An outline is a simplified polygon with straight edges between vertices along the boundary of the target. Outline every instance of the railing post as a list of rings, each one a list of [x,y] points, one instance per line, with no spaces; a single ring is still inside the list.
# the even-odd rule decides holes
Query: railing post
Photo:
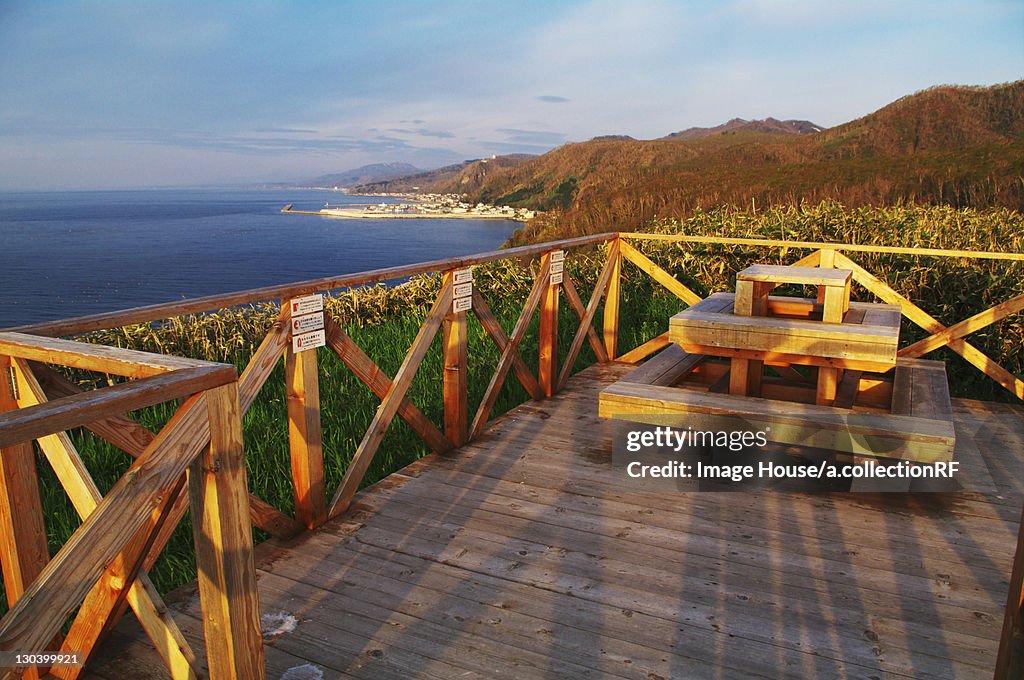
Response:
[[[558,366],[558,305],[561,283],[552,284],[549,273],[549,281],[543,282],[544,288],[541,299],[540,312],[538,381],[545,396],[550,397],[554,394],[557,388]],[[542,256],[541,265],[541,272],[550,271],[552,253],[548,252]]]
[[[238,384],[234,383],[206,391],[210,431],[210,445],[199,454],[189,469],[189,490],[207,656],[211,680],[242,678],[264,679],[265,672],[244,456]]]
[[[996,661],[994,676],[994,680],[1008,680],[1021,677],[1024,672],[1024,511],[1022,511],[1018,534],[1016,550],[1011,573],[1004,619]]]
[[[467,320],[465,311],[456,312],[452,307],[446,315],[443,324],[443,354],[444,363],[443,382],[444,428],[446,436],[456,448],[468,442]],[[449,271],[444,274],[444,286],[454,286],[454,271]]]
[[[619,313],[621,281],[621,251],[619,247],[620,236],[616,235],[609,243],[608,258],[613,258],[613,268],[606,295],[603,319],[603,334],[606,351],[609,361],[614,361],[617,356]]]
[[[13,605],[49,562],[49,554],[32,442],[27,442],[0,449],[0,558],[6,595],[9,605]],[[17,410],[18,386],[10,357],[0,355],[0,412]],[[30,667],[22,677],[35,679],[39,677],[37,670]]]
[[[831,405],[835,399],[842,372],[838,369],[824,366],[818,369],[818,378],[816,390],[816,404]],[[821,248],[819,252],[819,268],[835,268],[836,251],[831,248]],[[819,285],[817,293],[817,304],[825,306],[826,287]],[[834,319],[823,319],[824,321],[841,322],[841,315],[838,321]]]
[[[835,249],[829,248],[823,248],[819,250],[819,268],[835,268],[835,256],[836,252]]]
[[[326,500],[323,471],[323,458],[317,359],[317,349],[312,349],[295,353],[289,340],[285,353],[285,370],[290,456],[293,481],[296,520],[311,529],[326,522]]]

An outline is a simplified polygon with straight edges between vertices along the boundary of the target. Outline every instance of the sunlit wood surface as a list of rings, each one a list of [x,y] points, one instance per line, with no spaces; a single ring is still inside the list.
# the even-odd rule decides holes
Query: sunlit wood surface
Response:
[[[492,423],[483,437],[454,452],[427,458],[357,495],[349,512],[288,544],[274,539],[256,550],[263,624],[283,630],[266,643],[267,678],[323,678],[605,678],[991,678],[1024,492],[1024,407],[954,399],[959,459],[979,492],[907,495],[740,493],[640,494],[618,484],[610,474],[610,423],[597,418],[597,393],[629,369],[620,365],[598,365],[576,375],[553,400],[527,403]],[[91,677],[112,680],[167,676],[154,650],[128,618],[105,647]],[[204,656],[198,596],[194,584],[166,598],[197,656]]]

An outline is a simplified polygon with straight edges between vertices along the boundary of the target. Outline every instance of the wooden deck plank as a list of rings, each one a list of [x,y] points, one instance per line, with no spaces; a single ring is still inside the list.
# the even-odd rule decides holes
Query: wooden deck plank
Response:
[[[329,561],[320,561],[316,567],[304,571],[290,560],[286,568],[307,583],[327,582],[362,591],[374,590],[374,597],[391,598],[392,605],[407,613],[445,623],[456,631],[466,628],[501,639],[514,648],[549,652],[555,639],[565,655],[583,665],[591,663],[598,654],[633,663],[603,668],[603,672],[646,679],[674,648],[671,642],[676,631],[670,622],[632,610],[624,610],[580,598],[555,600],[558,595],[505,579],[499,575],[476,572],[451,565],[445,571],[431,568],[433,562],[410,554],[388,550],[355,540],[352,536],[325,534],[312,538],[306,548],[331,556]],[[697,654],[687,669],[687,677],[714,677],[715,673]],[[596,650],[593,636],[601,635],[601,650]],[[764,666],[762,673],[773,673],[772,666]]]
[[[840,612],[827,601],[810,604],[745,588],[745,583],[725,569],[721,572],[722,582],[682,578],[677,574],[622,563],[594,564],[601,559],[556,547],[539,545],[527,540],[489,541],[485,532],[464,531],[464,541],[450,539],[457,524],[421,530],[416,536],[403,535],[394,525],[389,532],[386,520],[378,520],[359,531],[366,539],[389,549],[411,552],[486,573],[503,573],[519,582],[572,597],[591,598],[621,608],[629,608],[671,620],[686,630],[691,626],[706,628],[712,620],[723,637],[715,643],[729,646],[731,654],[739,654],[750,641],[806,650],[818,656],[848,665],[873,667],[882,672],[914,677],[950,675],[953,668],[962,666],[957,655],[944,646],[937,657],[922,649],[909,655],[887,645],[885,655],[876,654],[873,644],[864,637],[864,626],[855,628],[837,616]],[[928,672],[919,675],[914,666],[929,668]]]
[[[460,537],[473,536],[473,546],[484,546],[490,550],[505,550],[507,558],[514,560],[522,551],[554,554],[560,562],[571,562],[573,572],[598,574],[605,570],[617,573],[627,571],[631,574],[630,587],[664,594],[663,582],[679,582],[682,593],[698,593],[707,582],[724,582],[718,592],[708,592],[712,602],[719,598],[744,603],[744,616],[749,620],[761,616],[769,619],[778,603],[764,597],[778,581],[787,585],[785,609],[819,611],[823,602],[830,602],[829,612],[837,626],[841,624],[851,631],[859,631],[861,590],[873,590],[872,576],[867,569],[858,570],[869,575],[851,584],[848,574],[844,580],[836,567],[821,569],[815,565],[804,574],[806,566],[800,563],[780,564],[767,576],[763,565],[746,565],[729,561],[726,574],[721,558],[695,556],[688,550],[685,561],[679,558],[678,550],[645,546],[629,537],[634,548],[626,553],[620,545],[626,541],[593,532],[589,545],[603,547],[610,555],[623,556],[620,560],[575,554],[568,548],[548,545],[542,541],[575,539],[577,546],[580,539],[568,527],[546,527],[538,541],[517,539],[524,533],[523,521],[515,522],[510,517],[496,513],[482,522],[481,512],[475,511],[473,519],[453,512],[446,523],[437,519],[439,512],[417,525],[449,532],[454,525],[465,522]],[[950,645],[958,649],[958,661],[983,664],[988,653],[984,639],[976,635],[978,621],[970,611],[958,612],[953,607],[970,608],[969,586],[962,589],[954,577],[954,586],[966,600],[955,604],[934,605],[934,594],[918,602],[906,601],[875,612],[874,630],[907,630],[917,639],[935,636],[935,627],[901,619],[907,612],[926,613],[934,606],[951,623],[940,633]],[[389,508],[388,520],[373,523],[376,528],[402,521]],[[892,650],[904,649],[903,640],[889,637],[886,642]],[[744,547],[721,542],[724,548],[742,552]],[[974,599],[987,600],[986,594],[975,589]],[[704,600],[692,595],[686,598],[690,605]],[[898,602],[897,593],[890,593],[890,602]],[[819,578],[819,571],[824,572],[832,579]],[[918,584],[925,593],[930,584]],[[504,532],[493,531],[504,526]],[[502,547],[490,546],[491,541]]]
[[[644,566],[653,563],[669,566],[679,563],[710,578],[722,567],[722,550],[729,551],[730,573],[747,577],[753,585],[767,578],[763,568],[763,547],[795,542],[791,536],[774,536],[768,531],[754,531],[756,535],[736,535],[738,528],[725,535],[694,534],[622,520],[610,521],[598,516],[587,516],[566,505],[559,505],[565,516],[573,518],[573,528],[544,522],[543,510],[537,506],[530,510],[526,501],[508,499],[485,507],[471,502],[469,508],[455,506],[446,513],[431,507],[433,517],[459,517],[467,520],[467,530],[483,519],[498,523],[492,534],[502,536],[517,527],[521,533],[527,528],[549,533],[557,532],[565,540],[584,541],[581,531],[597,541],[620,561]],[[774,559],[781,572],[771,575],[780,583],[801,589],[808,598],[816,597],[813,593],[835,594],[848,598],[856,597],[858,589],[898,594],[908,585],[916,585],[932,600],[932,590],[940,587],[925,574],[916,580],[905,576],[880,560],[881,550],[872,555],[862,548],[844,561],[838,551],[821,555],[782,556]],[[1002,586],[998,571],[974,570],[949,562],[941,566],[946,576],[941,607],[970,607],[982,600],[996,600],[991,594]],[[858,581],[853,585],[848,577],[850,567],[858,569]],[[679,554],[679,546],[686,546],[685,560]],[[383,513],[393,513],[393,508],[377,508]],[[977,623],[975,617],[966,617],[971,626]],[[904,572],[914,565],[909,562],[902,565]],[[814,527],[807,527],[809,535],[813,535]],[[423,498],[415,501],[423,508]]]
[[[1020,505],[1024,498],[1024,407],[954,400],[957,429],[974,427],[972,465],[983,466],[998,494],[970,493],[910,495],[742,493],[638,493],[610,475],[610,424],[596,418],[598,392],[630,369],[622,365],[593,366],[570,379],[566,390],[546,401],[525,404],[493,422],[481,438],[451,453],[427,457],[357,495],[350,512],[290,542],[271,541],[258,548],[257,563],[263,613],[292,612],[299,625],[266,644],[270,678],[304,662],[322,669],[326,677],[621,677],[626,678],[991,677]],[[198,654],[202,647],[194,586],[169,603]],[[126,643],[131,656],[98,677],[125,677],[147,657],[143,640]]]
[[[572,468],[551,462],[550,450],[535,442],[513,439],[505,444],[510,461],[497,466],[486,459],[464,461],[458,469],[479,475],[488,475],[515,483],[579,494],[602,499],[619,499],[664,513],[680,512],[689,516],[697,511],[714,513],[716,517],[735,517],[734,521],[741,523],[779,522],[778,517],[757,517],[764,509],[763,498],[756,495],[740,494],[725,504],[713,498],[707,500],[701,495],[687,499],[687,505],[681,506],[676,497],[659,494],[629,494],[608,476],[607,467],[610,457],[599,453],[590,460],[577,460]],[[931,545],[930,535],[936,534],[939,549],[961,536],[974,543],[978,538],[975,533],[979,526],[970,525],[966,533],[959,524],[952,526],[934,520],[938,513],[962,523],[977,517],[984,520],[1010,517],[1006,512],[994,511],[983,501],[972,501],[973,495],[965,493],[955,497],[936,500],[929,496],[906,500],[875,495],[833,496],[826,494],[797,494],[780,496],[776,504],[780,513],[812,517],[815,522],[850,531],[851,527],[875,527],[881,513],[885,515],[887,538],[891,541],[894,535],[908,535],[916,541],[926,540]],[[1008,539],[1010,527],[999,527],[997,546],[1002,551],[1001,542]],[[877,537],[871,535],[870,544],[877,543]]]
[[[680,558],[679,547],[686,543],[686,559],[719,559],[722,546],[730,548],[737,569],[744,574],[748,565],[751,578],[763,578],[758,572],[763,562],[762,547],[796,540],[810,529],[810,518],[794,518],[790,527],[756,527],[751,524],[684,516],[662,517],[668,513],[659,512],[637,518],[637,506],[603,499],[596,508],[582,497],[556,493],[542,493],[531,487],[529,497],[516,493],[514,483],[499,488],[497,483],[483,492],[445,483],[440,498],[452,499],[444,513],[437,500],[408,489],[382,490],[361,506],[389,513],[388,503],[410,502],[421,507],[430,507],[434,516],[466,516],[469,520],[485,513],[510,527],[518,524],[517,520],[526,517],[540,530],[553,526],[582,540],[578,532],[605,537],[608,547],[627,561],[640,553],[668,563]],[[822,591],[850,584],[845,570],[852,564],[866,572],[857,587],[886,590],[885,582],[895,574],[915,568],[919,558],[911,556],[901,562],[887,546],[877,547],[877,534],[875,544],[858,545],[853,556],[831,543],[823,543],[814,556],[797,555],[778,557],[777,563],[814,571],[814,580],[801,585]],[[943,570],[959,578],[960,586],[972,588],[971,597],[984,595],[977,588],[999,588],[1005,575],[993,567],[954,558],[940,561]],[[799,571],[781,576],[800,584]],[[570,517],[571,526],[564,526],[556,520],[562,517]],[[910,548],[910,541],[901,541],[894,546]],[[510,529],[497,527],[494,532],[501,534]],[[890,592],[899,595],[897,583]]]

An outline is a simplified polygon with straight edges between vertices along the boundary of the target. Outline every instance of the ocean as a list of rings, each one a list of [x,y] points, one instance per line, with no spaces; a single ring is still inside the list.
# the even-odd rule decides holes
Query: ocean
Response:
[[[279,210],[289,202],[298,210],[318,210],[325,204],[377,203],[391,199],[345,195],[331,191],[278,189],[210,189],[0,193],[0,281],[2,285],[0,328],[359,271],[475,253],[498,248],[520,224],[512,221],[456,219],[358,220],[283,214]]]

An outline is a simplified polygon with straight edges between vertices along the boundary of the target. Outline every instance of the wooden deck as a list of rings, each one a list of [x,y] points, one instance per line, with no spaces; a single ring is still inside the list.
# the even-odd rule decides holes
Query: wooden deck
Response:
[[[971,480],[989,493],[900,495],[743,493],[644,494],[624,492],[610,476],[610,427],[597,417],[597,393],[628,368],[606,364],[583,371],[553,400],[527,403],[493,423],[485,436],[449,455],[424,459],[359,495],[348,514],[288,544],[272,541],[256,550],[264,628],[276,623],[282,631],[267,642],[269,678],[639,678],[991,678],[1024,490],[1024,407],[957,400],[958,458],[966,462]],[[108,643],[91,677],[111,680],[167,676],[148,642],[127,619]],[[198,598],[193,585],[167,598],[197,654],[203,649]]]

